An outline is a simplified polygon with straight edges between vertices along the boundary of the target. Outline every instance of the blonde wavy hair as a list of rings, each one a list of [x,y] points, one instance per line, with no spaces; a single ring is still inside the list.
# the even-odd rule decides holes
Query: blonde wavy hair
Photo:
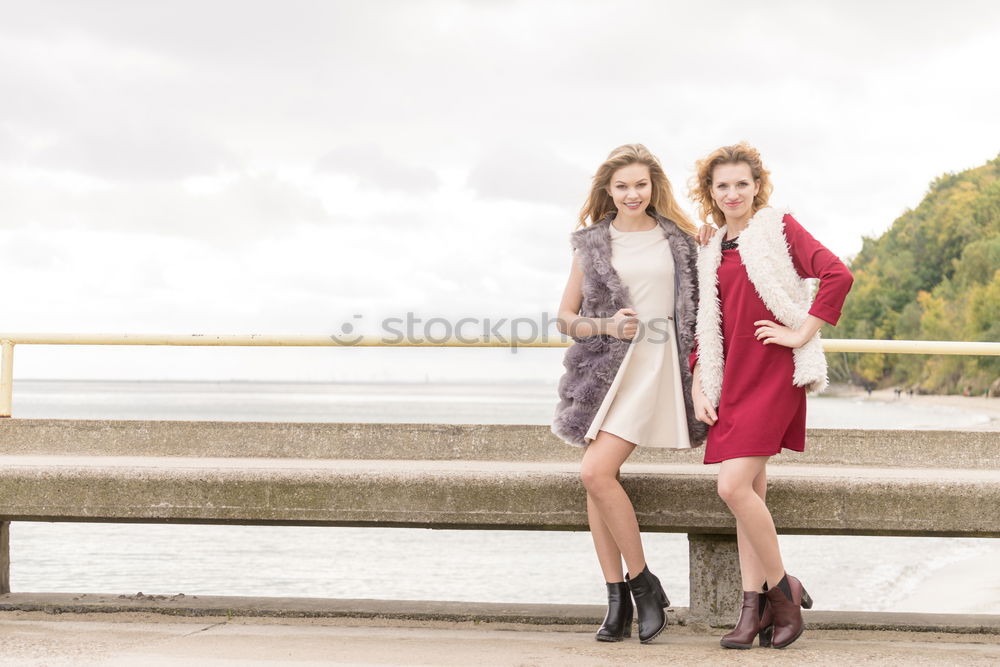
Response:
[[[674,196],[672,187],[658,159],[643,144],[626,144],[612,150],[605,162],[601,164],[594,176],[590,193],[580,212],[578,227],[586,227],[600,221],[610,214],[616,213],[617,209],[607,189],[615,172],[622,168],[635,164],[645,165],[649,170],[652,189],[652,196],[646,211],[654,211],[661,216],[675,223],[679,229],[692,236],[696,234],[696,226],[678,204]]]
[[[725,216],[712,197],[712,179],[715,168],[720,165],[729,164],[747,164],[755,181],[760,187],[753,200],[751,209],[753,213],[767,206],[773,187],[769,177],[771,173],[764,167],[759,151],[745,142],[718,148],[696,163],[696,172],[689,184],[689,196],[699,206],[699,218],[708,224],[710,216],[717,227],[725,224]]]

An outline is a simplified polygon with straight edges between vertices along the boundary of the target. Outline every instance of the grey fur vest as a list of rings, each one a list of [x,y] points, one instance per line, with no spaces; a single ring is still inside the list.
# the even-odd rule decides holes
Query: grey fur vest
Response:
[[[565,354],[564,363],[565,372],[559,383],[559,401],[551,431],[570,445],[586,446],[585,436],[617,373],[631,342],[606,335],[596,335],[577,339]],[[655,214],[656,219],[669,243],[675,266],[675,302],[674,321],[689,434],[692,446],[703,444],[708,427],[695,419],[691,395],[692,377],[687,359],[694,345],[698,296],[697,252],[695,241],[669,220]],[[580,316],[595,318],[611,318],[619,309],[632,307],[628,291],[612,265],[612,249],[609,228],[612,218],[608,217],[571,234],[571,243],[584,276]]]

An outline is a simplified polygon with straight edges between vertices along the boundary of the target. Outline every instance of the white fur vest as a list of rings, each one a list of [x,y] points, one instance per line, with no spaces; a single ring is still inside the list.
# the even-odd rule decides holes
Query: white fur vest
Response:
[[[740,259],[757,293],[779,323],[794,329],[799,328],[807,317],[811,302],[810,284],[796,273],[789,251],[782,220],[788,211],[765,207],[757,212],[739,236]],[[725,225],[714,235],[708,246],[701,248],[698,259],[699,287],[700,293],[696,332],[701,383],[704,393],[714,406],[718,406],[721,394],[724,365],[721,308],[718,293],[718,272],[722,255],[721,245],[726,229]],[[827,366],[818,331],[815,336],[801,347],[793,350],[794,366],[793,384],[819,393],[827,387]]]

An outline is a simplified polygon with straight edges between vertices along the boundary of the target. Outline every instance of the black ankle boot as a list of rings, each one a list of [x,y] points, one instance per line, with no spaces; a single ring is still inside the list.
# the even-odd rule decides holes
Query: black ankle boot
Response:
[[[616,642],[631,637],[633,618],[633,605],[628,584],[623,582],[617,583],[607,583],[608,601],[608,610],[605,618],[596,635],[596,640],[604,642]]]
[[[634,599],[638,618],[639,636],[641,643],[649,643],[663,631],[668,623],[664,610],[670,603],[657,577],[650,572],[647,565],[635,578],[631,579],[626,575],[626,579]]]

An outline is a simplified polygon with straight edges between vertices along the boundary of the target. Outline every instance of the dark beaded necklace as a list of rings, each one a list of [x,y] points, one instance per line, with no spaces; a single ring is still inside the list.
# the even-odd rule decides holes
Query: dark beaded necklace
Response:
[[[721,243],[721,250],[730,250],[738,248],[738,237],[728,240],[724,239]]]

